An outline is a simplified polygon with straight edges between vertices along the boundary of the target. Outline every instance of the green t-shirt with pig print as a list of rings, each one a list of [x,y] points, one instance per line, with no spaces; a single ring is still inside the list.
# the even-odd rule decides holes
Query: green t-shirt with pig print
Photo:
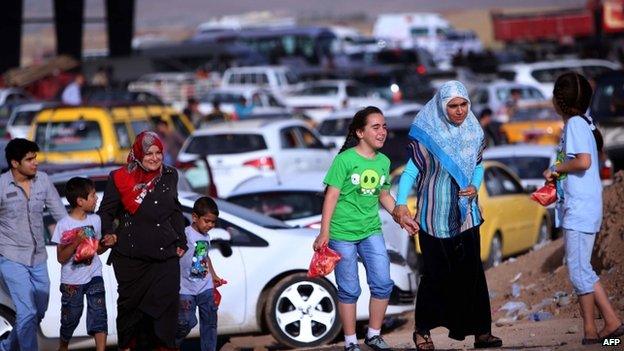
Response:
[[[330,224],[330,238],[335,240],[350,241],[362,240],[371,235],[381,233],[381,222],[379,216],[379,197],[381,190],[388,190],[390,186],[389,172],[390,166],[390,160],[384,154],[377,152],[374,158],[370,159],[358,154],[355,148],[350,148],[337,155],[334,160],[324,179],[325,184],[339,189],[340,193]]]

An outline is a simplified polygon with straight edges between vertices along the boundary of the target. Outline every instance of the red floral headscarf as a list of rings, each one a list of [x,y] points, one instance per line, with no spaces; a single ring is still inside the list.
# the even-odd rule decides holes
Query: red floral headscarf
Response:
[[[127,211],[133,214],[137,211],[148,191],[154,188],[162,172],[162,167],[154,171],[148,171],[142,165],[142,161],[149,148],[155,144],[164,153],[164,148],[162,142],[156,133],[149,131],[143,131],[136,138],[127,159],[128,164],[113,172],[113,181],[121,197],[121,201]]]

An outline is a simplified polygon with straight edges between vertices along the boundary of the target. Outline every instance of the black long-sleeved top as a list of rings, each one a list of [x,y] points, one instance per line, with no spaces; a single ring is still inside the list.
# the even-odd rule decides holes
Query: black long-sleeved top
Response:
[[[177,256],[176,247],[187,250],[186,237],[184,233],[185,225],[180,203],[177,198],[177,187],[178,175],[175,169],[164,166],[161,177],[153,189],[147,193],[142,203],[134,214],[130,214],[123,206],[118,190],[115,186],[111,172],[98,212],[101,218],[102,230],[103,235],[113,233],[117,234],[117,243],[113,248],[114,252],[127,257],[148,260],[163,260]],[[115,220],[119,221],[115,225]]]

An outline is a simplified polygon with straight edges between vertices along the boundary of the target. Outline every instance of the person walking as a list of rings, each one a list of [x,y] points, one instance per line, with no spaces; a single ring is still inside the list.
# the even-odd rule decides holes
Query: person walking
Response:
[[[423,258],[423,269],[416,302],[414,341],[418,350],[434,350],[434,345],[429,332],[434,328],[442,326],[448,329],[450,339],[463,340],[468,335],[475,335],[474,348],[500,347],[503,341],[491,334],[491,320],[489,296],[480,253],[480,239],[479,226],[483,222],[476,197],[483,177],[482,153],[486,144],[481,126],[470,110],[470,101],[465,86],[457,81],[450,81],[443,84],[435,95],[416,116],[409,132],[410,141],[408,145],[409,159],[400,180],[395,210],[392,217],[403,227],[412,216],[406,206],[407,197],[413,186],[416,190],[418,209],[415,219],[419,227],[418,238]]]

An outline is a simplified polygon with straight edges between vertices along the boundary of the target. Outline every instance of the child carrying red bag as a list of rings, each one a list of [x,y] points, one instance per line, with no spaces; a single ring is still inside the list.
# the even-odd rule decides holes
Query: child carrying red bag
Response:
[[[337,263],[341,258],[339,254],[327,246],[323,246],[317,251],[315,251],[311,261],[307,275],[312,278],[317,277],[322,277],[327,275],[331,273],[334,269]]]
[[[549,182],[542,187],[531,194],[531,199],[539,203],[543,206],[548,206],[556,202],[557,198],[556,187],[554,182]]]

